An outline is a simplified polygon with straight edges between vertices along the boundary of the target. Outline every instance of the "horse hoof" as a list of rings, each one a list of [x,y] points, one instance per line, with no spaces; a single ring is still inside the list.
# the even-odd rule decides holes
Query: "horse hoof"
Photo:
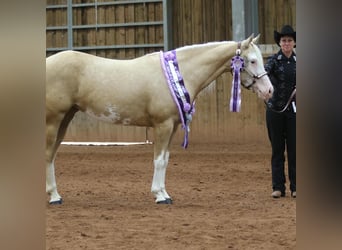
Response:
[[[57,205],[62,204],[63,200],[61,199],[58,200],[49,202],[50,205]]]
[[[167,198],[167,199],[160,201],[157,202],[157,204],[172,204],[173,202],[171,198]]]

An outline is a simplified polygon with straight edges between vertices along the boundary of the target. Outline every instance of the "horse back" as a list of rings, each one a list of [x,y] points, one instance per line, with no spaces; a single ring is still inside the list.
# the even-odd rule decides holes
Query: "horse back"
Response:
[[[174,113],[177,118],[177,112],[165,80],[160,64],[159,53],[149,54],[135,59],[127,60],[118,60],[99,57],[81,52],[71,51],[65,51],[52,56],[48,57],[46,61],[46,92],[47,106],[53,106],[62,109],[67,109],[76,104],[79,109],[99,117],[107,118],[106,114],[113,112],[116,114],[111,116],[113,121],[119,123],[124,120],[129,121],[136,125],[149,126],[155,122],[150,120],[152,116],[157,120],[163,120],[160,114]]]

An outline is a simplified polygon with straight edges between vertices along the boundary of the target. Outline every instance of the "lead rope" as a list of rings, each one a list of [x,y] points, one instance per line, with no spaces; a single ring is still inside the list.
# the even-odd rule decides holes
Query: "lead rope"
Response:
[[[288,100],[288,101],[285,106],[282,110],[278,111],[274,109],[266,102],[265,102],[268,108],[272,110],[274,112],[279,113],[283,113],[289,106],[293,98],[296,94],[296,88],[294,88],[294,89],[291,94],[291,95]],[[292,102],[292,105],[294,113],[296,113],[296,106],[295,102]]]

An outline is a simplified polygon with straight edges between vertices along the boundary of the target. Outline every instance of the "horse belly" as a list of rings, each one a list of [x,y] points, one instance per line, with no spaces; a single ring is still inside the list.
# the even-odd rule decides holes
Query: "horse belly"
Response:
[[[119,107],[114,106],[110,105],[112,106],[106,106],[102,111],[98,111],[94,112],[94,110],[90,109],[86,109],[85,112],[87,114],[91,117],[101,121],[117,124],[128,125],[146,126],[150,124],[148,122],[146,117],[142,115],[138,112],[135,113],[126,109],[126,111],[121,110]]]
[[[101,112],[94,112],[93,110],[89,109],[88,109],[84,112],[87,113],[89,116],[101,121],[108,122],[112,123],[119,124],[121,123],[125,125],[129,125],[131,120],[132,119],[127,118],[123,118],[119,111],[113,106],[108,106]]]

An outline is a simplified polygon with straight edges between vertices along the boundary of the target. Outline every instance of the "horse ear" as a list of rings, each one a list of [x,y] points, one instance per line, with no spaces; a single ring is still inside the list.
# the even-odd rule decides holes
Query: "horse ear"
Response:
[[[259,34],[254,38],[253,38],[252,42],[255,44],[258,44],[260,36],[260,34]]]
[[[248,38],[241,42],[241,48],[243,49],[247,49],[252,41],[254,36],[254,34],[251,34]]]

